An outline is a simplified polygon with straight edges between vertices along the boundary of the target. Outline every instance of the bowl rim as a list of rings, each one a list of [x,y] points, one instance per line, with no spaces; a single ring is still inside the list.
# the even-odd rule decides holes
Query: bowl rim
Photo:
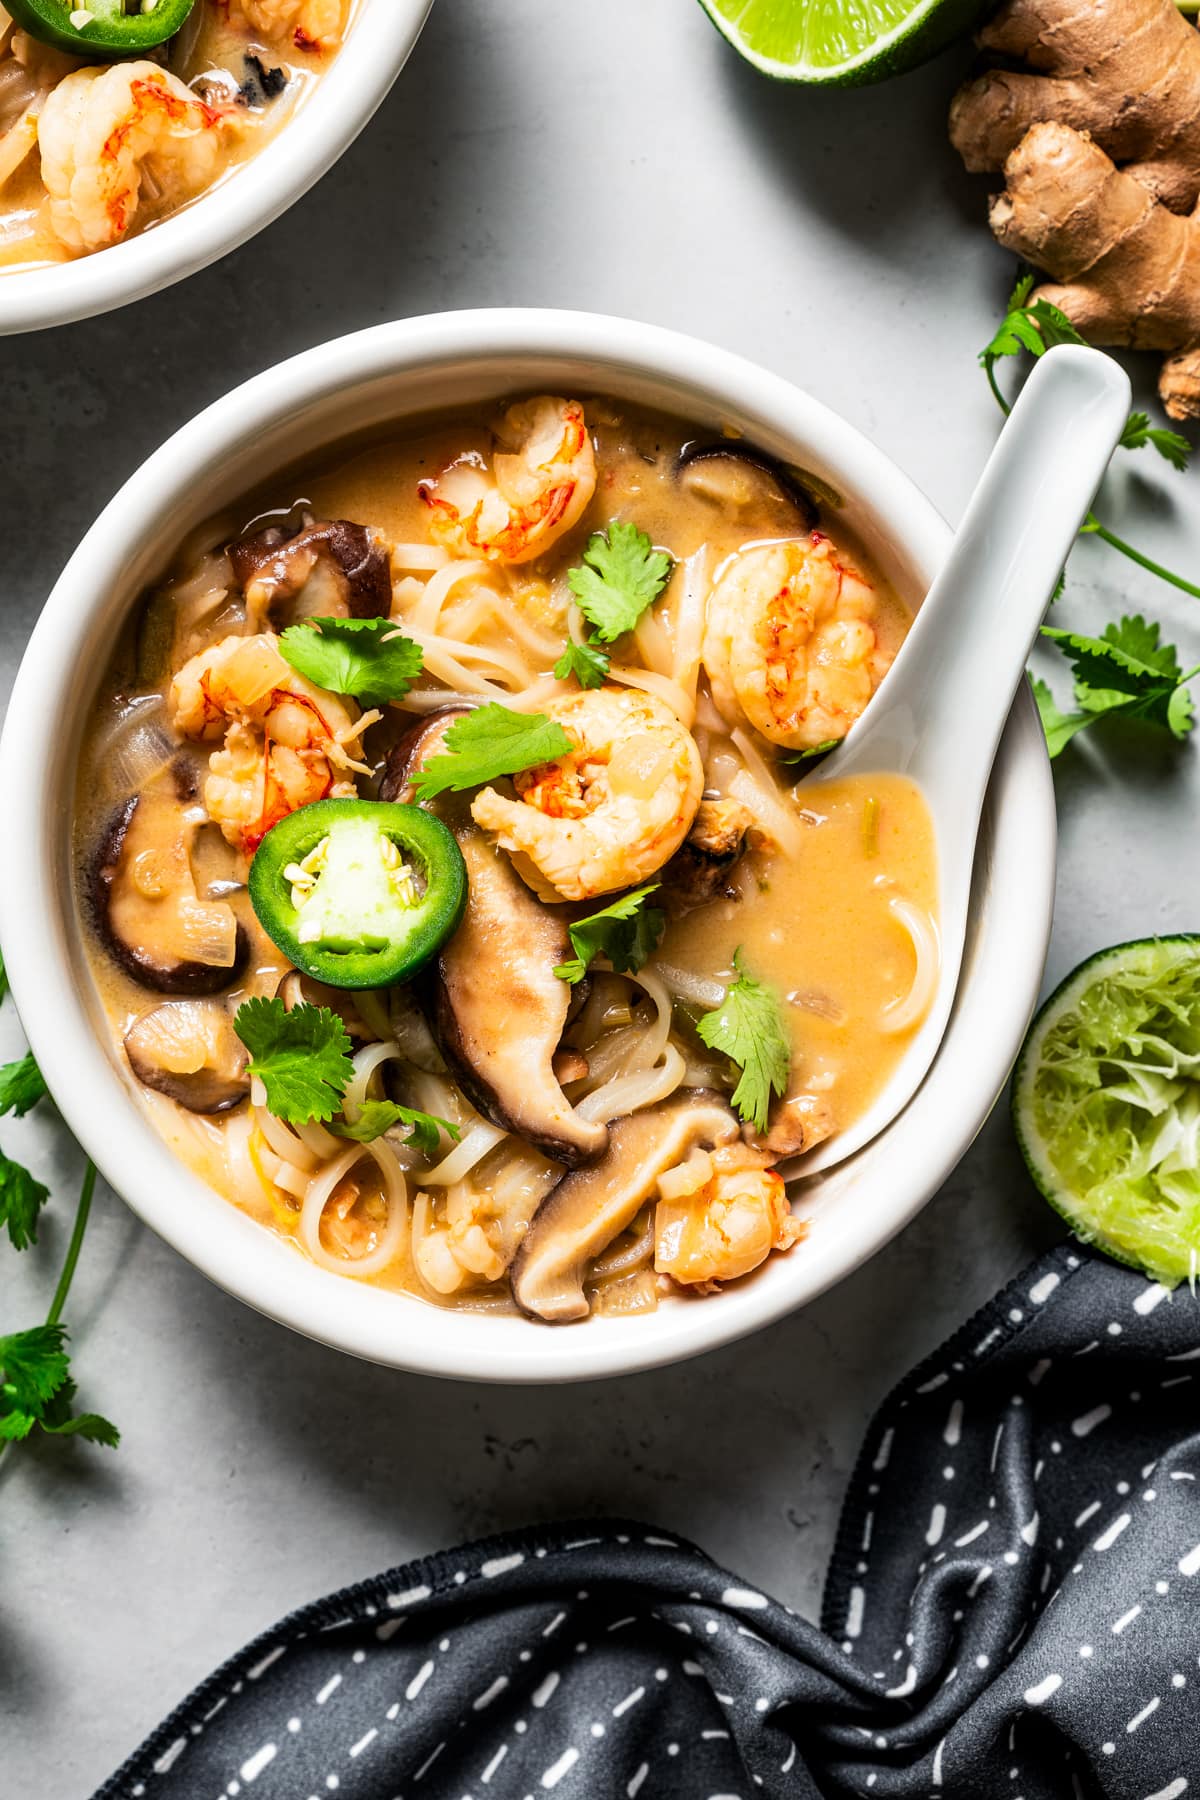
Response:
[[[98,316],[154,294],[212,264],[276,220],[332,167],[374,115],[402,70],[422,30],[434,0],[363,0],[343,44],[293,118],[259,151],[199,197],[148,230],[112,246],[68,262],[0,274],[0,335],[38,330]]]
[[[796,1257],[773,1259],[773,1269],[710,1300],[673,1302],[648,1319],[595,1319],[570,1331],[443,1310],[317,1268],[199,1180],[160,1139],[98,1035],[71,965],[78,925],[62,894],[63,824],[74,808],[53,774],[55,720],[68,695],[89,625],[107,606],[123,617],[133,595],[116,600],[133,545],[195,506],[194,493],[206,471],[282,422],[293,432],[322,403],[407,373],[524,360],[586,362],[596,386],[641,374],[741,417],[773,421],[778,434],[820,450],[823,466],[841,474],[843,487],[904,533],[897,543],[927,583],[948,548],[950,529],[906,475],[847,422],[788,381],[726,350],[673,331],[601,315],[532,309],[486,309],[390,322],[317,346],[250,379],[196,415],[151,455],[101,513],[64,569],[31,635],[17,675],[0,741],[0,784],[9,801],[9,844],[23,881],[0,884],[0,929],[16,1006],[59,1109],[78,1141],[139,1217],[218,1285],[270,1317],[347,1353],[410,1371],[473,1380],[543,1383],[625,1374],[685,1359],[742,1337],[799,1308],[863,1264],[918,1213],[952,1170],[995,1104],[1033,1012],[1049,940],[1055,872],[1055,802],[1044,740],[1029,689],[1017,696],[994,768],[988,803],[995,863],[1013,867],[1002,901],[984,910],[995,947],[984,965],[991,980],[986,1024],[974,1023],[974,1058],[941,1050],[919,1092],[876,1143],[824,1179],[825,1190],[849,1188],[862,1232],[850,1245],[815,1232]],[[887,1178],[863,1189],[862,1162],[884,1143],[894,1149]],[[948,1036],[972,1010],[977,972],[963,975]]]

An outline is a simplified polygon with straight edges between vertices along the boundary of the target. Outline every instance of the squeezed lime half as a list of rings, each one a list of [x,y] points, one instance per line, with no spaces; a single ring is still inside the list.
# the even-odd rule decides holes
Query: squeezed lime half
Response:
[[[915,66],[970,30],[987,0],[700,0],[710,18],[746,60],[768,75],[807,84],[861,85],[886,79]]]
[[[1036,1184],[1079,1236],[1171,1287],[1200,1275],[1200,935],[1181,935],[1132,941],[1098,953],[1074,971],[1044,1005],[1029,1032],[1017,1064],[1012,1103],[1016,1134]]]

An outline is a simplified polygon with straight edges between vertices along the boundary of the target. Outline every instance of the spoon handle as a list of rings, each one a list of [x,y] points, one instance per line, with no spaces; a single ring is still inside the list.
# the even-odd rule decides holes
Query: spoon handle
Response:
[[[1131,400],[1129,380],[1117,363],[1097,350],[1061,345],[1042,356],[1012,409],[970,502],[950,553],[919,611],[904,647],[857,727],[819,772],[820,776],[892,769],[955,792],[957,823],[968,829],[978,815],[988,772],[1050,595],[1124,428]]]

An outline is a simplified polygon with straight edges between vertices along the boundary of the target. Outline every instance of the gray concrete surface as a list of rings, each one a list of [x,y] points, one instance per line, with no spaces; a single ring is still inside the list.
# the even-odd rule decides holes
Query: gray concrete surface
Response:
[[[985,185],[965,179],[944,141],[945,103],[965,58],[956,52],[911,78],[862,94],[803,95],[760,82],[726,51],[693,1],[440,0],[417,52],[381,115],[318,189],[256,242],[184,286],[105,320],[0,345],[0,453],[4,498],[0,663],[6,693],[29,626],[76,538],[148,450],[213,396],[281,355],[386,317],[475,304],[562,304],[643,316],[748,352],[804,384],[870,434],[955,518],[992,441],[997,421],[975,361],[1012,274],[982,226]],[[508,1524],[596,1510],[638,1514],[688,1533],[750,1580],[813,1612],[843,1485],[868,1416],[892,1381],[1056,1232],[1021,1172],[1000,1114],[926,1213],[875,1262],[803,1314],[699,1364],[580,1389],[531,1391],[439,1384],[358,1365],[258,1318],[210,1286],[102,1192],[69,1310],[85,1399],[112,1414],[125,1432],[118,1454],[59,1443],[18,1451],[0,1477],[0,1792],[14,1800],[82,1800],[190,1685],[253,1633],[301,1600],[417,1553]],[[1063,849],[1051,978],[1098,945],[1158,928],[1194,926],[1196,753],[1111,732],[1065,758],[1058,779]],[[1109,511],[1153,550],[1200,570],[1200,525],[1192,484],[1143,458],[1110,485]],[[1091,542],[1077,553],[1063,618],[1098,623],[1132,598],[1173,624],[1186,662],[1200,654],[1197,603],[1172,597]],[[52,1217],[36,1254],[0,1253],[0,1330],[34,1321],[51,1291],[65,1228]],[[49,1112],[1,1133],[61,1193],[61,1221],[79,1158]],[[5,1008],[0,1052],[19,1048],[18,1026]]]

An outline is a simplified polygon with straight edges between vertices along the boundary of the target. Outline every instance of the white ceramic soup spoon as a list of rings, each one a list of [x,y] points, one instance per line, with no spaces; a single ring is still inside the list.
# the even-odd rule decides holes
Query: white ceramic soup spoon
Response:
[[[927,1072],[945,1033],[958,983],[969,919],[972,876],[980,817],[993,760],[1051,593],[1125,425],[1131,400],[1130,381],[1114,360],[1094,350],[1062,345],[1039,360],[1006,423],[967,509],[946,562],[930,589],[897,658],[867,709],[840,745],[802,783],[809,789],[835,777],[899,773],[918,783],[932,817],[938,856],[940,965],[930,1009],[887,1084],[861,1118],[794,1163],[789,1173],[809,1175],[843,1160],[881,1132],[910,1100]]]

